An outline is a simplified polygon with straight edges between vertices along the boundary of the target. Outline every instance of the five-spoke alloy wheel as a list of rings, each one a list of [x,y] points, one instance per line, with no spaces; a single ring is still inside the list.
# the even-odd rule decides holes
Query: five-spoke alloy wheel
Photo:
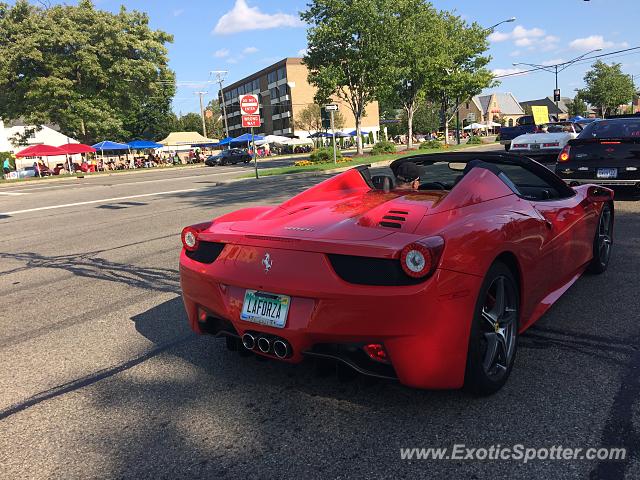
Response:
[[[496,261],[489,270],[481,287],[471,330],[465,378],[465,388],[473,393],[482,394],[491,394],[498,390],[506,382],[514,362],[517,344],[519,317],[519,295],[518,284],[512,271],[503,263]]]

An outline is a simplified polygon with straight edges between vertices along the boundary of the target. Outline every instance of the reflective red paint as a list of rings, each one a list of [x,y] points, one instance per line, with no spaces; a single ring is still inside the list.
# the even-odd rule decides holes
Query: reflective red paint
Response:
[[[437,389],[463,386],[469,335],[478,296],[485,274],[496,259],[506,259],[513,263],[520,290],[520,332],[534,323],[581,274],[592,257],[592,244],[602,203],[593,203],[587,197],[588,186],[576,187],[573,198],[535,203],[519,197],[491,171],[473,168],[452,191],[383,192],[373,190],[357,169],[350,170],[318,185],[278,206],[244,209],[217,218],[209,228],[198,233],[198,241],[225,243],[224,249],[212,264],[202,264],[188,257],[183,249],[180,260],[180,273],[183,298],[192,329],[204,333],[198,317],[199,307],[230,323],[239,336],[252,331],[286,339],[293,352],[284,362],[301,363],[304,353],[319,344],[342,343],[382,346],[401,383],[413,387]],[[336,274],[328,255],[345,255],[398,261],[405,246],[432,237],[442,237],[443,245],[433,273],[425,281],[399,286],[378,286],[349,283]],[[291,300],[285,328],[272,328],[240,319],[246,289],[290,296]],[[391,211],[405,218],[400,228],[381,227],[381,218]],[[267,270],[263,261],[268,253],[270,266]]]

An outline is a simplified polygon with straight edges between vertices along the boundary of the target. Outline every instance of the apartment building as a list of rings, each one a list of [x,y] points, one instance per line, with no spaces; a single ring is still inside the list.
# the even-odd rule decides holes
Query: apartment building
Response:
[[[220,102],[224,98],[230,137],[236,137],[250,131],[241,127],[241,115],[239,107],[239,96],[245,94],[258,94],[260,104],[261,126],[256,132],[262,135],[276,135],[305,138],[312,132],[297,127],[294,121],[307,106],[314,103],[315,88],[306,81],[308,71],[301,58],[286,58],[274,64],[227,86],[219,94]],[[377,141],[380,131],[378,102],[367,105],[366,116],[362,118],[362,129],[367,132],[372,131]],[[348,133],[355,129],[355,119],[347,105],[337,100],[341,113],[345,120],[345,124],[341,131]]]

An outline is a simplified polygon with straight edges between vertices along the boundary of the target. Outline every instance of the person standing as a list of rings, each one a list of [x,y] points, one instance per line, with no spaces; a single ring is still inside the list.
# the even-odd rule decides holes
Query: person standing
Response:
[[[5,158],[3,162],[3,172],[6,177],[11,171],[11,168],[9,158]]]

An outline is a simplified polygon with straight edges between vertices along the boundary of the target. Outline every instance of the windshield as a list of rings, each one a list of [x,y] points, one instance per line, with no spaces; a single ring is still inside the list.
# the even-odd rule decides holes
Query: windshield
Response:
[[[631,137],[636,138],[640,138],[640,119],[636,118],[631,118],[627,119],[615,119],[598,121],[588,124],[577,138],[583,139],[588,138],[595,138],[599,139],[604,138],[627,138]]]

